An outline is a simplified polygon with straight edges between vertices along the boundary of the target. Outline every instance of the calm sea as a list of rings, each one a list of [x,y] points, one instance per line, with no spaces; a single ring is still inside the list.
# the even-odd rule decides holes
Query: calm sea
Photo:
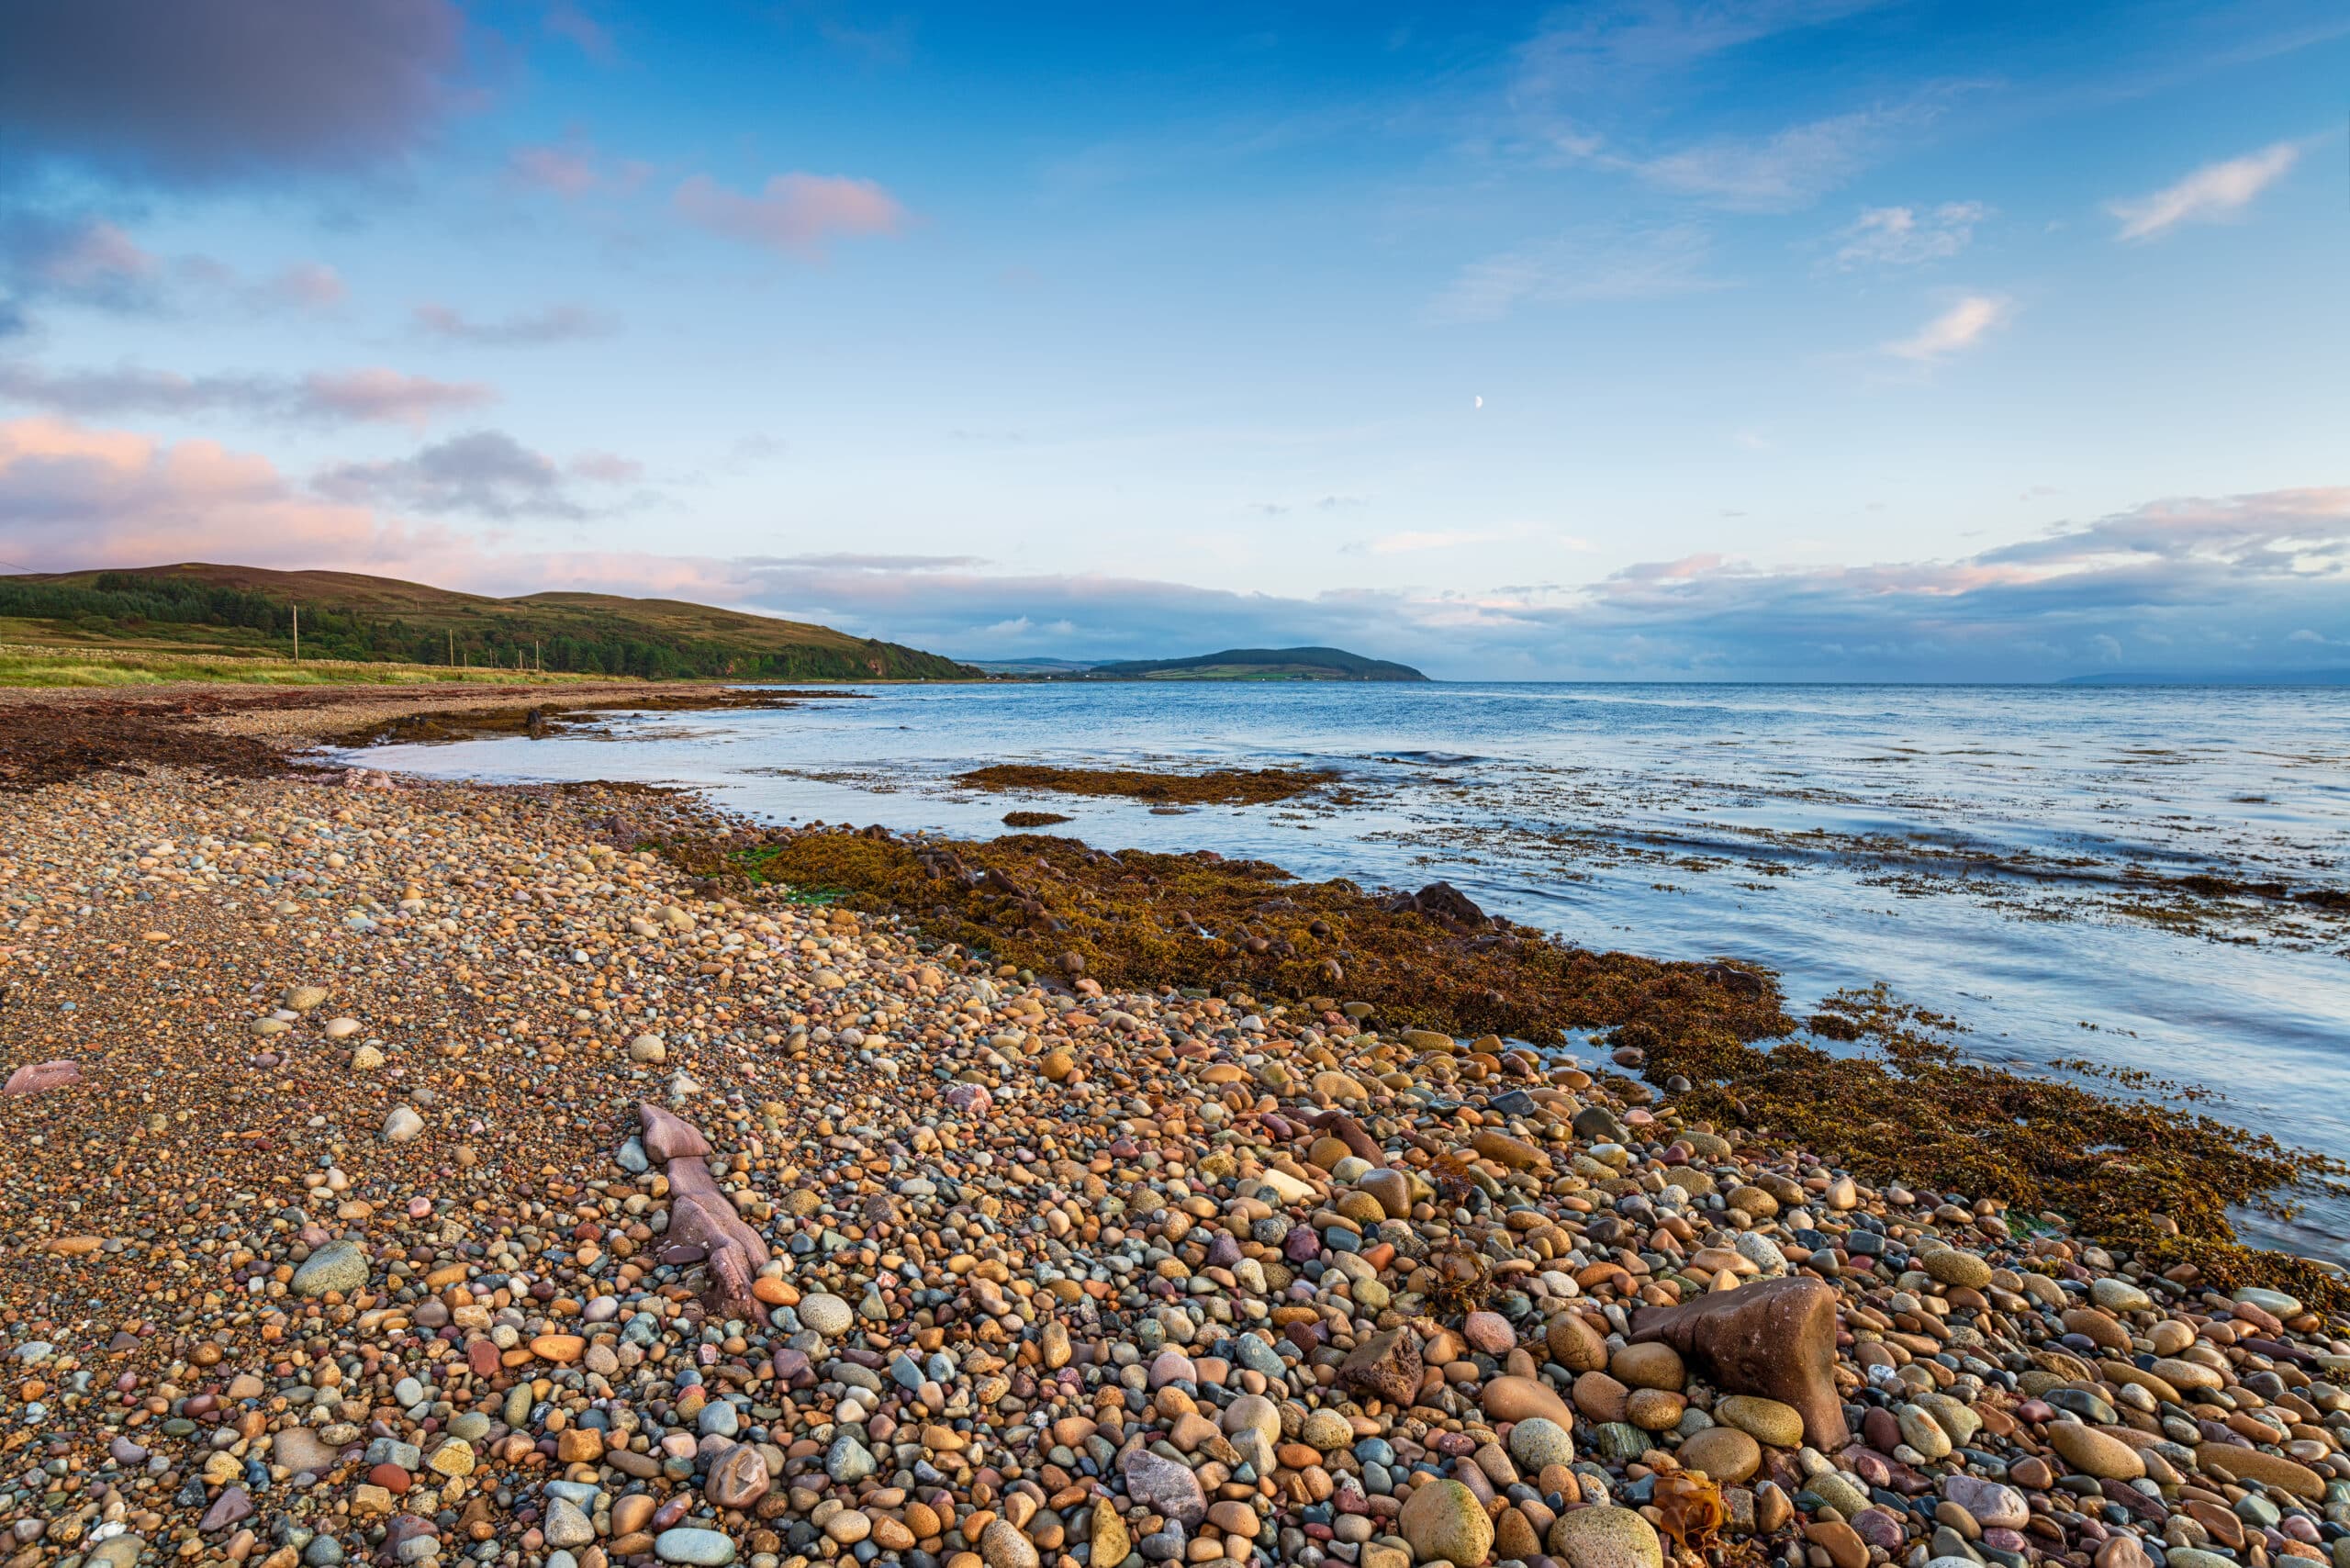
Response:
[[[1049,807],[1075,819],[1058,830],[1104,847],[1204,848],[1269,859],[1300,874],[1412,888],[1442,877],[1492,909],[1586,945],[1673,958],[1739,956],[1778,969],[1797,1016],[1830,991],[1877,984],[1964,1025],[1963,1047],[1979,1058],[2042,1073],[2083,1057],[2206,1093],[2198,1109],[2303,1146],[2350,1156],[2350,915],[2305,902],[2234,896],[2192,877],[2350,891],[2350,689],[1467,685],[1138,684],[887,688],[782,711],[621,716],[606,734],[376,749],[368,764],[433,776],[545,780],[621,778],[696,785],[727,806],[778,822],[824,820],[990,836],[1007,809]],[[1075,764],[1337,767],[1356,801],[1157,812],[1134,802],[980,794],[955,785],[957,772],[1000,759]],[[2248,1217],[2244,1228],[2268,1243],[2350,1260],[2350,1203],[2325,1199],[2288,1227]]]

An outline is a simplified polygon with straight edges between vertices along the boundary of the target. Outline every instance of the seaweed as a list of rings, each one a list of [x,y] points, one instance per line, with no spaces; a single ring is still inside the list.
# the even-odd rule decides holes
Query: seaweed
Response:
[[[1200,773],[1136,769],[1081,769],[1027,764],[998,764],[958,775],[957,782],[970,788],[996,791],[1029,790],[1090,796],[1123,797],[1162,804],[1259,804],[1326,790],[1340,777],[1332,770],[1265,769],[1250,770],[1217,769]]]

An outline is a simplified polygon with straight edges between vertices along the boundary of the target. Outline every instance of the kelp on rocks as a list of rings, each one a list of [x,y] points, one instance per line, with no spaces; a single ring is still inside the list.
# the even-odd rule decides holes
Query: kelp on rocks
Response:
[[[1039,790],[1090,796],[1120,797],[1163,804],[1260,804],[1327,789],[1340,778],[1335,771],[1272,768],[1253,770],[1218,769],[1197,773],[1139,769],[1083,769],[1024,764],[999,764],[959,774],[958,784],[989,791]]]
[[[904,913],[934,938],[960,943],[1039,972],[1091,977],[1106,987],[1242,987],[1267,997],[1342,997],[1371,1003],[1381,1025],[1554,1040],[1560,1028],[1606,1028],[1637,1020],[1663,1037],[1702,1031],[1728,1042],[1783,1033],[1793,1025],[1779,1010],[1776,990],[1759,971],[1573,949],[1499,920],[1473,926],[1368,894],[1350,881],[1301,882],[1266,863],[1128,850],[1111,856],[1067,837],[1013,834],[988,843],[919,843],[834,831],[800,834],[742,857],[759,879],[844,891],[852,906]]]

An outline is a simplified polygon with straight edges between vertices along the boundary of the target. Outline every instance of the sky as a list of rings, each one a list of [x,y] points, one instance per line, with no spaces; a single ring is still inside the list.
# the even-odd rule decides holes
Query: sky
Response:
[[[820,622],[964,657],[1128,657],[1329,643],[1458,678],[2046,679],[2115,670],[2218,674],[2350,668],[2350,13],[2336,0],[2009,4],[1997,0],[1662,0],[1540,6],[867,6],[845,0],[518,0],[464,7],[442,0],[84,0],[0,10],[0,572],[209,561],[377,573],[503,596],[558,588],[679,597]]]

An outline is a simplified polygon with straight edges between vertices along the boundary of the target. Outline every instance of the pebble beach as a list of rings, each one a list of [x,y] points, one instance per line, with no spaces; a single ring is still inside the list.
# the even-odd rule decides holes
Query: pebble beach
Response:
[[[613,784],[507,788],[289,765],[301,747],[450,698],[373,691],[116,707],[114,750],[60,752],[0,805],[0,1553],[8,1566],[137,1563],[904,1564],[911,1568],[1125,1568],[1228,1561],[1393,1568],[2266,1568],[2286,1556],[2350,1566],[2350,1327],[2319,1302],[2096,1246],[2065,1215],[1853,1176],[1805,1148],[1693,1116],[1608,1054],[1400,1026],[1348,995],[1260,997],[1237,987],[1107,987],[1080,972],[1036,972],[779,886],[725,889],[649,847],[730,829],[695,796]],[[9,720],[70,734],[87,695],[6,693]]]

